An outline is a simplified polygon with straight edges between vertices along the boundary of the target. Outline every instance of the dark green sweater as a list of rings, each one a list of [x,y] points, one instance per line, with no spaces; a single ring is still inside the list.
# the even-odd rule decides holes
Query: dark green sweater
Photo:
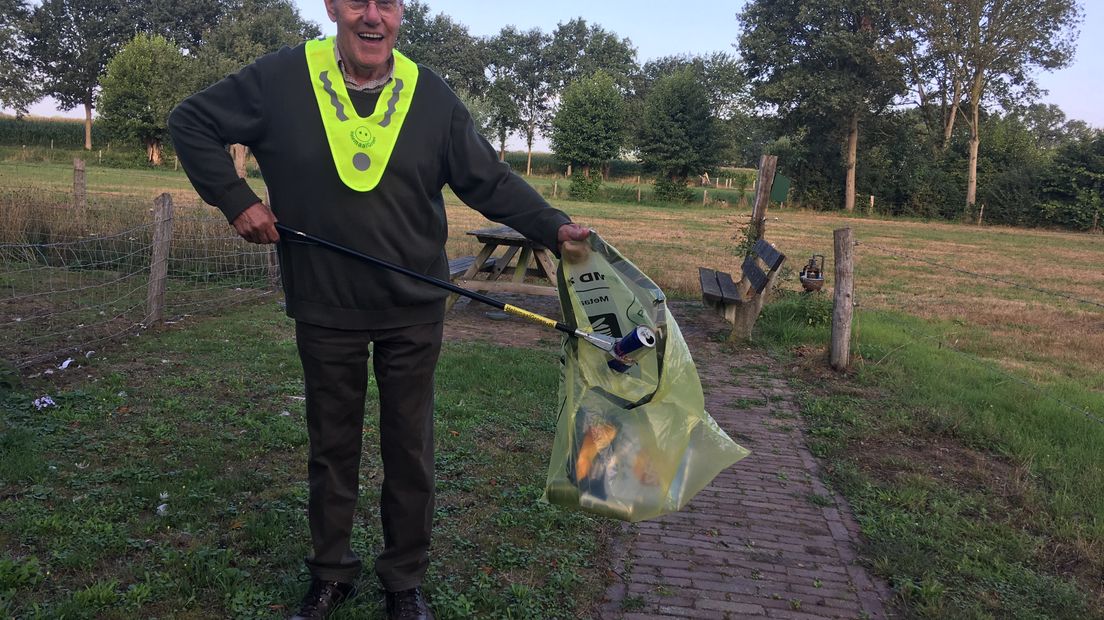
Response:
[[[179,159],[202,199],[219,208],[230,222],[260,198],[236,174],[225,144],[240,143],[250,147],[261,169],[275,215],[281,223],[431,276],[449,278],[444,247],[448,234],[442,189],[447,183],[464,202],[484,215],[556,251],[558,227],[570,221],[564,213],[550,207],[539,194],[501,162],[490,145],[476,131],[467,110],[439,76],[421,66],[414,99],[383,178],[373,191],[361,193],[346,187],[338,176],[309,78],[303,46],[272,53],[181,103],[170,116],[169,126]],[[324,249],[282,239],[278,247],[289,316],[305,322],[340,329],[375,329],[405,326],[442,320],[447,291]],[[379,94],[349,93],[360,116],[371,114]]]

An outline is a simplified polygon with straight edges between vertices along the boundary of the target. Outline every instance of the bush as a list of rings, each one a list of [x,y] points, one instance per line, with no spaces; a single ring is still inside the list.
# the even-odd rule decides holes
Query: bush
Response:
[[[693,193],[687,185],[685,179],[671,179],[664,177],[656,178],[655,185],[655,196],[657,200],[665,202],[689,202],[693,197]]]
[[[580,170],[577,170],[572,174],[569,194],[572,199],[587,201],[594,201],[599,195],[602,184],[602,177],[597,171],[587,174]]]

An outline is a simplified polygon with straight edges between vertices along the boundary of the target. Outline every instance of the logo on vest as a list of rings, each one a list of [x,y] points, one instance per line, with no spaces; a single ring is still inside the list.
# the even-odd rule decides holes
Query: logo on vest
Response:
[[[356,128],[351,132],[350,137],[355,144],[361,148],[370,148],[375,144],[376,140],[369,128],[367,126],[361,125]]]

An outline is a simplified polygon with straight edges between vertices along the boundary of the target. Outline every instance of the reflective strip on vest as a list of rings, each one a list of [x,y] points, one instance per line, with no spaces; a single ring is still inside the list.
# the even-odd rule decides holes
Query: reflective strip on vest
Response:
[[[306,42],[306,58],[311,81],[337,172],[342,181],[353,190],[366,192],[375,188],[383,176],[410,108],[418,78],[418,65],[395,50],[393,79],[384,87],[370,117],[360,117],[352,103],[334,53],[334,36]]]

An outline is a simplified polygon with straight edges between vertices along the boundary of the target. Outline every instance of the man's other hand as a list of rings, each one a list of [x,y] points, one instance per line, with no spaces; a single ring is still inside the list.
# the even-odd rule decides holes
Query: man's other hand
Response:
[[[589,253],[589,244],[585,241],[591,232],[589,228],[572,223],[562,225],[558,231],[558,237],[560,256],[569,263],[579,263],[585,261]]]
[[[275,227],[276,219],[270,208],[263,203],[259,202],[254,204],[238,215],[232,224],[238,234],[249,242],[260,244],[271,244],[279,241],[279,235]]]

